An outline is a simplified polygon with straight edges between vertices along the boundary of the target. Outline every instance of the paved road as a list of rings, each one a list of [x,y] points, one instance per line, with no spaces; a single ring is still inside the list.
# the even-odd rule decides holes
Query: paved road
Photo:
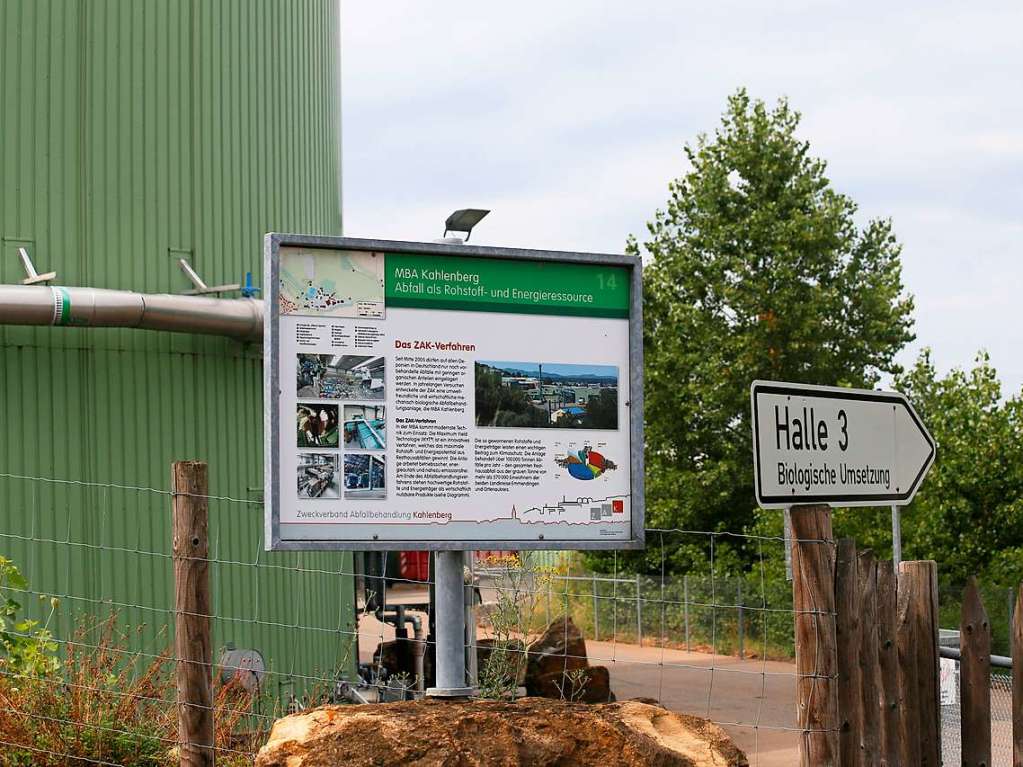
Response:
[[[789,767],[798,762],[798,734],[790,729],[795,727],[795,667],[793,663],[753,660],[741,661],[734,657],[609,642],[588,641],[587,650],[591,665],[605,665],[609,668],[613,690],[619,700],[637,697],[654,698],[671,710],[707,717],[722,724],[739,747],[747,753],[752,767]],[[394,638],[393,627],[380,625],[371,615],[360,619],[360,660],[368,663],[378,642]]]
[[[586,641],[590,664],[609,666],[613,690],[618,698],[647,697],[656,699],[671,710],[703,716],[722,724],[740,748],[746,752],[753,767],[789,767],[798,762],[798,734],[790,729],[795,727],[795,667],[792,663],[752,660],[741,661],[734,657],[616,643]]]

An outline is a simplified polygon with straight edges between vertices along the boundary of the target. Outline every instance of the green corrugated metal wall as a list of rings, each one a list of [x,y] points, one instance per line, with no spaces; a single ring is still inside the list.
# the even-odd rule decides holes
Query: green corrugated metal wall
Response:
[[[209,284],[239,282],[247,270],[261,281],[262,234],[268,230],[340,234],[339,23],[337,0],[0,0],[0,237],[0,281],[21,281],[17,247],[28,247],[39,271],[57,270],[59,284],[175,293],[189,287],[176,262],[185,255]],[[261,349],[218,338],[106,329],[4,328],[0,330],[0,473],[166,488],[172,459],[199,458],[210,463],[211,493],[258,501],[262,485]],[[172,598],[168,497],[151,493],[0,478],[0,549],[19,561],[35,590],[66,595],[58,630],[65,632],[71,610],[102,611],[97,599],[119,603],[127,621],[148,624],[137,642],[156,648],[166,641]],[[318,676],[351,659],[346,641],[354,623],[351,601],[350,558],[339,554],[267,554],[262,551],[262,508],[219,500],[211,505],[211,541],[216,558],[239,563],[214,566],[215,644],[260,649],[279,672]]]

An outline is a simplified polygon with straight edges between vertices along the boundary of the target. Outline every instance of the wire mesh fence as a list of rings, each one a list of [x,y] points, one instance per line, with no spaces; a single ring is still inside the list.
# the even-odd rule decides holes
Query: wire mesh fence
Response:
[[[990,696],[991,716],[991,767],[1013,767],[1013,687],[1011,670],[992,668]],[[962,725],[960,660],[942,657],[940,670],[941,692],[941,747],[943,764],[962,764]],[[941,641],[944,646],[958,647],[958,631],[943,631]]]
[[[648,550],[655,552],[656,571],[630,571],[613,558],[607,572],[592,571],[573,553],[537,556],[493,551],[467,559],[466,591],[475,607],[467,665],[484,695],[497,697],[535,691],[537,683],[568,700],[654,699],[670,709],[703,716],[725,728],[755,765],[791,765],[798,754],[791,586],[784,580],[784,540],[780,537],[683,530],[647,530]],[[0,764],[143,764],[174,763],[178,741],[174,670],[173,631],[175,616],[170,490],[131,484],[91,482],[0,473],[0,552],[22,575],[0,580],[5,604],[0,660]],[[334,552],[268,553],[262,549],[262,504],[256,500],[209,494],[209,549],[212,613],[215,745],[220,764],[250,764],[276,717],[316,704],[419,698],[432,673],[431,572],[403,572],[396,552],[372,568],[362,556]],[[704,568],[684,574],[671,573],[670,554],[682,548],[707,552]],[[714,556],[725,539],[747,552],[743,568]],[[554,679],[538,680],[536,643],[545,637],[553,649],[543,670]]]
[[[993,672],[991,679],[991,735],[992,767],[1011,767],[1013,763],[1012,724],[1012,679],[1010,674]],[[958,682],[955,686],[956,696],[942,701],[941,710],[941,731],[943,764],[962,764],[961,753],[961,710],[958,692]],[[960,662],[950,659],[948,663],[958,668]]]

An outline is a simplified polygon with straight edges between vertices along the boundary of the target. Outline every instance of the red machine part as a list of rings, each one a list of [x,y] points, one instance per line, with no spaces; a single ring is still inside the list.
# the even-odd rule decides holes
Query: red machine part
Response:
[[[399,558],[399,568],[400,578],[407,580],[428,582],[430,577],[429,566],[429,551],[401,551]],[[475,550],[474,555],[476,564],[518,552],[498,550]]]
[[[429,581],[429,551],[400,551],[399,566],[400,576],[402,579],[418,581]]]

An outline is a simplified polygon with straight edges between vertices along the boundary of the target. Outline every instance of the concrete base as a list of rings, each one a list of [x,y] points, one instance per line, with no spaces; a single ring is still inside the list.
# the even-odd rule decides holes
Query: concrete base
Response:
[[[430,687],[425,692],[425,697],[450,698],[468,698],[478,696],[478,689],[471,687],[458,687],[448,688]]]

